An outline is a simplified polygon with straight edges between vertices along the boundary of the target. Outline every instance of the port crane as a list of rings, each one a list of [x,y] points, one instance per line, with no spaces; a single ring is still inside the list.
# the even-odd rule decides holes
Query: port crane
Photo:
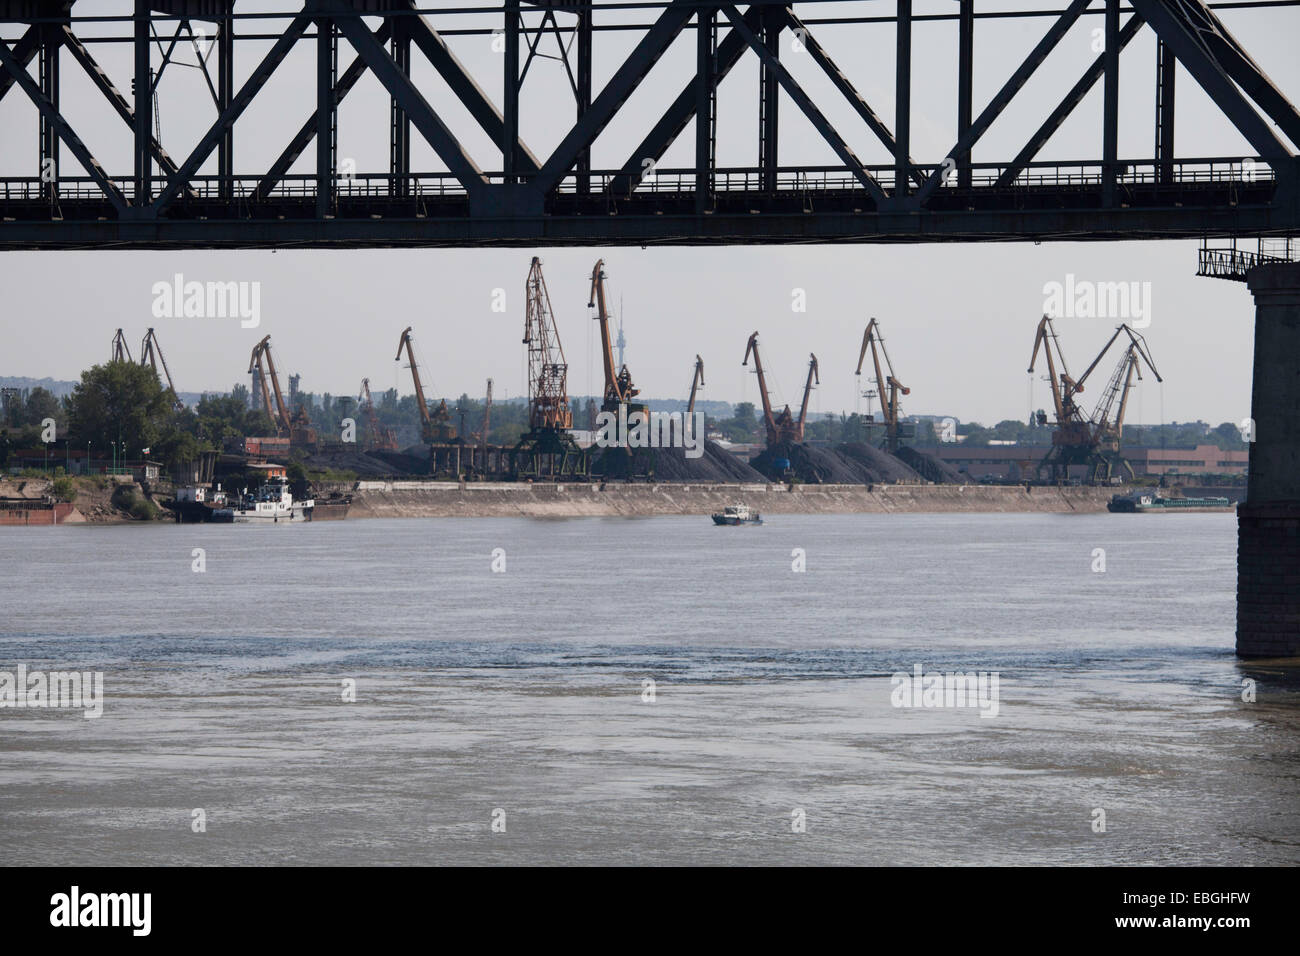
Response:
[[[1056,427],[1052,439],[1052,447],[1039,465],[1039,471],[1047,471],[1052,482],[1067,479],[1070,466],[1087,466],[1089,483],[1111,480],[1117,463],[1132,471],[1119,454],[1123,417],[1134,374],[1141,380],[1140,363],[1144,363],[1158,381],[1163,381],[1150,357],[1144,337],[1125,324],[1121,324],[1082,375],[1075,378],[1069,372],[1052,319],[1044,314],[1037,328],[1029,370],[1032,375],[1040,351],[1044,354],[1051,386]],[[1121,335],[1127,335],[1129,343],[1094,412],[1086,416],[1078,398],[1089,378]],[[1036,419],[1041,426],[1047,423],[1047,412],[1039,411]],[[1108,421],[1117,400],[1119,404],[1115,422]]]
[[[260,388],[260,408],[272,418],[278,437],[289,436],[291,445],[313,448],[317,443],[317,437],[301,405],[297,408],[291,419],[285,404],[270,344],[269,333],[253,347],[250,359],[248,374],[256,373]],[[272,389],[274,394],[274,411],[271,402]]]
[[[573,424],[572,408],[567,387],[567,364],[539,257],[532,257],[525,283],[525,326],[522,342],[526,347],[528,370],[528,396],[529,428],[510,452],[510,470],[516,477],[539,478],[586,473],[586,456],[569,432]],[[483,440],[485,449],[490,420],[492,382],[489,378],[483,429]]]
[[[604,282],[603,259],[597,261],[592,273],[590,294],[588,307],[596,309],[595,319],[600,325],[604,379],[604,394],[602,410],[617,413],[621,406],[627,406],[628,416],[635,411],[647,412],[647,406],[631,404],[631,399],[640,393],[634,386],[626,364],[616,370],[609,327],[609,319]]]
[[[1129,478],[1133,477],[1132,467],[1121,455],[1122,432],[1130,389],[1134,388],[1134,378],[1141,382],[1143,363],[1155,375],[1158,381],[1162,381],[1145,349],[1136,341],[1131,341],[1115,368],[1099,402],[1089,419],[1098,445],[1095,474],[1090,475],[1090,480],[1105,482],[1113,478],[1117,464],[1126,471]]]
[[[358,398],[358,404],[366,420],[367,436],[365,450],[397,451],[398,445],[394,431],[381,423],[375,410],[368,377],[363,378]]]
[[[910,389],[901,383],[896,377],[876,318],[872,317],[865,330],[855,374],[860,377],[862,373],[862,365],[870,348],[875,372],[875,380],[881,401],[885,430],[885,448],[892,454],[897,452],[903,435],[900,425],[900,395],[910,395]],[[883,353],[884,365],[880,364]]]
[[[133,360],[122,329],[118,328],[112,342],[112,362],[132,362]]]
[[[411,335],[412,327],[408,327],[401,333],[395,361],[401,361],[403,349],[405,349],[413,380],[418,408],[421,418],[421,438],[426,443],[452,441],[456,436],[456,429],[449,424],[450,416],[445,400],[441,400],[439,405],[432,413],[428,406],[414,353]]]
[[[289,420],[275,371],[274,363],[269,351],[270,335],[268,334],[253,347],[250,357],[248,373],[255,374],[260,385],[260,401],[258,409],[265,412],[272,420],[280,437],[287,434],[290,428]],[[275,405],[273,410],[271,396],[271,385],[274,386]],[[271,366],[270,385],[268,385],[267,365]]]
[[[704,364],[701,358],[697,353],[692,383],[690,389],[686,416],[688,420],[692,420],[697,394],[697,390],[705,386],[704,375]]]
[[[140,362],[141,366],[149,365],[157,375],[160,363],[172,401],[173,406],[176,411],[184,410],[184,403],[180,400],[160,345],[153,327],[147,330],[141,344],[141,357]]]
[[[782,442],[802,443],[809,400],[814,383],[820,384],[817,357],[810,353],[810,361],[798,418],[794,418],[788,405],[778,414],[773,413],[758,346],[758,331],[749,337],[742,365],[747,367],[751,354],[754,359],[754,365],[759,384],[759,390],[762,402],[767,445],[771,447]]]
[[[572,414],[567,387],[567,364],[556,326],[540,258],[533,256],[526,281],[526,310],[523,342],[527,347],[529,375],[529,424],[531,429],[566,429],[572,427]]]

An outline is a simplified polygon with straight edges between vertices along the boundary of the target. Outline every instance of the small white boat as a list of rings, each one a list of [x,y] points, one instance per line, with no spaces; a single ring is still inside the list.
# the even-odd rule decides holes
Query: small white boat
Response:
[[[295,501],[285,478],[275,478],[260,486],[255,493],[244,495],[234,507],[220,510],[213,519],[241,523],[277,523],[311,521],[315,505],[314,499]]]
[[[716,525],[762,524],[762,520],[759,512],[751,511],[746,505],[726,506],[723,512],[713,514],[712,519]]]

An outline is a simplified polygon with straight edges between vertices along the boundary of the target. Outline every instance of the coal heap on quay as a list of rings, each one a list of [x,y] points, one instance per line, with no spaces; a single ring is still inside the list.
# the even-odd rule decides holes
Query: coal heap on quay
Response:
[[[652,449],[592,448],[590,468],[592,476],[609,480],[626,480],[630,478],[649,478],[652,471],[652,480],[664,482],[729,483],[765,483],[768,479],[712,441],[705,441],[704,454],[694,458],[687,457],[684,447],[672,447]]]
[[[375,478],[390,477],[396,474],[415,474],[427,469],[427,452],[423,462],[418,458],[393,452],[365,452],[355,448],[322,450],[308,456],[301,461],[307,469],[314,471],[325,470],[354,473],[360,478]]]
[[[783,459],[790,461],[790,470],[798,481],[809,484],[867,484],[903,481],[920,481],[919,476],[900,461],[864,445],[840,447],[862,449],[856,456],[823,446],[782,442],[768,448],[750,461],[751,466],[758,471],[779,480],[782,476],[782,469],[776,464]]]
[[[925,476],[912,467],[907,460],[868,444],[854,442],[839,445],[836,450],[843,457],[856,463],[872,476],[869,481],[876,483],[914,482],[927,480]]]
[[[899,448],[894,455],[927,480],[939,484],[961,484],[969,480],[950,465],[934,456],[916,449],[904,446]]]

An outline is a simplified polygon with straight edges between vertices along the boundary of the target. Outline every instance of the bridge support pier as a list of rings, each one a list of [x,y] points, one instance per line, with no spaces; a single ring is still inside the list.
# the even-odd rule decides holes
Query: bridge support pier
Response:
[[[1256,312],[1251,417],[1254,423],[1250,448],[1247,499],[1239,507],[1236,653],[1241,657],[1300,657],[1300,366],[1295,361],[1300,352],[1300,262],[1259,266],[1248,272],[1248,285],[1256,301]]]

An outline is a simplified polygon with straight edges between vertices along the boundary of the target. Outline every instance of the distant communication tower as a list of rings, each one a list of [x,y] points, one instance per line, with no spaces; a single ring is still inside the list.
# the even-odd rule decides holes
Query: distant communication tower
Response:
[[[567,365],[553,317],[552,309],[539,258],[533,257],[526,283],[526,323],[523,341],[528,347],[530,428],[535,429],[567,429],[572,427],[572,416],[567,387]]]
[[[622,299],[620,296],[620,313],[618,333],[615,343],[618,350],[618,362],[620,369],[626,365],[625,358],[625,350],[626,342],[623,329],[623,306]]]

